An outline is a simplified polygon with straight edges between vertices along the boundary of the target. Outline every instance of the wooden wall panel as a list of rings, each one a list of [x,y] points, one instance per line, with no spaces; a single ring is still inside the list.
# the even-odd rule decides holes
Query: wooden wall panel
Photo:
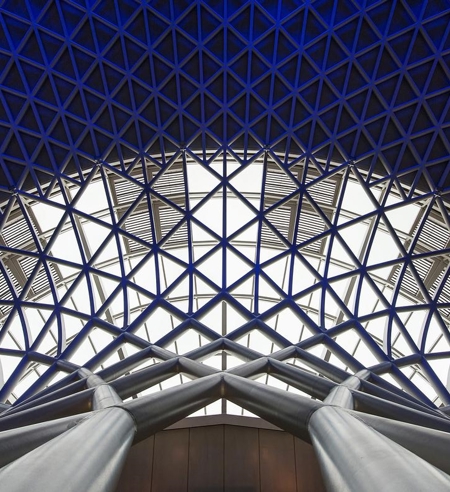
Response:
[[[152,471],[153,463],[153,456],[154,438],[153,436],[131,447],[118,484],[116,490],[118,492],[134,492],[138,491],[147,492],[151,492]]]
[[[205,427],[190,428],[189,449],[188,491],[193,492],[202,491],[217,492],[223,492],[223,477],[224,471],[223,467],[224,457],[224,425]]]
[[[258,429],[225,425],[225,442],[224,471],[224,491],[238,491],[253,492],[260,491],[259,462],[259,444]]]
[[[318,461],[313,448],[312,445],[305,442],[297,438],[294,438],[296,467],[297,485],[297,492],[325,492],[325,486],[323,482]]]
[[[163,431],[148,439],[132,447],[117,488],[115,492],[163,492],[167,491],[200,492],[238,491],[243,492],[321,492],[325,490],[317,460],[312,446],[283,431],[244,426],[215,424],[188,428],[180,428]]]
[[[287,433],[283,432],[259,429],[260,449],[260,464],[261,486],[261,492],[296,492],[296,475],[294,449],[294,440],[293,436]]]
[[[181,429],[165,432],[160,432],[155,435],[152,488],[152,492],[164,492],[187,491],[188,469],[188,462],[189,452],[188,448],[189,442],[189,429]]]

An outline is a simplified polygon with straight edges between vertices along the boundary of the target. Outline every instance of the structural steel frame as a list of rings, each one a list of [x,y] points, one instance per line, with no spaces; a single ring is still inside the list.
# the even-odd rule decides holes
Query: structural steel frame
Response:
[[[450,374],[450,163],[450,9],[439,2],[324,0],[297,2],[122,1],[118,2],[58,0],[43,2],[5,0],[0,7],[0,450],[0,487],[9,490],[46,490],[113,490],[130,445],[219,400],[223,414],[230,410],[230,402],[313,444],[329,490],[449,490]],[[102,192],[104,208],[90,209],[85,200],[94,187]],[[200,189],[189,174],[194,167],[212,184]],[[387,243],[396,253],[377,262],[372,259]],[[259,175],[260,187],[248,190],[241,182]],[[39,206],[57,219],[51,227],[39,215]],[[414,210],[414,220],[406,227],[397,218]],[[69,237],[74,257],[56,246]],[[186,337],[194,331],[197,342],[186,350]],[[230,309],[243,321],[231,328]],[[157,313],[163,312],[168,323],[159,325]],[[232,280],[233,260],[241,267]],[[355,205],[355,189],[364,206]],[[181,384],[169,389],[175,375]],[[207,316],[219,312],[218,323]],[[78,294],[86,290],[84,306]]]
[[[262,357],[227,371],[209,369],[191,357],[177,357],[125,376],[136,363],[137,356],[131,356],[110,367],[106,380],[83,367],[75,373],[76,381],[69,378],[42,397],[38,395],[4,412],[0,420],[1,482],[5,490],[22,490],[32,487],[57,491],[71,482],[72,490],[113,491],[130,445],[146,438],[219,398],[226,398],[313,445],[318,457],[328,490],[409,490],[447,490],[450,484],[450,467],[446,457],[450,439],[450,418],[441,412],[406,394],[401,396],[398,390],[377,385],[380,380],[367,369],[350,376],[340,373],[328,362],[297,349],[297,354],[308,366],[317,368],[333,377],[336,381],[317,376],[304,369],[284,364],[275,357]],[[123,403],[123,399],[174,375],[183,372],[195,381]],[[255,382],[250,379],[260,373],[267,373],[302,390],[314,398],[296,395]],[[152,357],[154,346],[138,352],[140,357]],[[80,461],[67,459],[75,448]]]
[[[441,296],[449,271],[442,257],[446,250],[427,249],[423,231],[430,219],[439,227],[438,216],[447,205],[438,195],[417,193],[392,206],[385,203],[392,181],[369,187],[365,173],[348,162],[308,181],[308,164],[302,160],[292,171],[283,169],[275,152],[264,149],[242,164],[238,172],[223,180],[190,211],[186,175],[190,159],[200,166],[196,154],[187,149],[174,154],[168,168],[157,172],[147,184],[137,178],[149,175],[152,166],[134,167],[127,173],[107,163],[99,163],[87,174],[74,199],[70,188],[60,177],[44,199],[54,207],[51,195],[64,190],[65,205],[58,206],[62,216],[52,234],[30,247],[1,245],[2,253],[47,258],[48,264],[38,262],[23,286],[19,302],[10,303],[2,331],[6,337],[16,311],[26,324],[26,315],[19,313],[34,304],[41,309],[39,294],[26,298],[41,268],[49,272],[49,288],[59,309],[53,311],[34,343],[26,342],[23,359],[1,390],[5,397],[26,373],[31,360],[49,367],[12,405],[6,403],[0,418],[1,482],[9,490],[22,490],[31,485],[57,491],[70,479],[75,490],[113,490],[130,446],[219,399],[225,413],[227,400],[314,445],[328,490],[369,490],[432,487],[442,491],[450,486],[450,469],[444,455],[450,441],[450,418],[402,373],[402,366],[417,366],[444,403],[449,401],[448,391],[426,361],[430,358],[448,359],[448,354],[424,352],[429,327],[437,305],[443,314],[448,302]],[[220,190],[226,225],[227,196],[230,188],[238,200],[248,204],[249,196],[233,187],[233,176],[256,165],[264,167],[259,211],[253,222],[260,225],[256,253],[272,245],[260,232],[265,225],[277,239],[274,257],[267,261],[246,261],[253,269],[234,283],[218,285],[204,275],[198,265],[223,250],[222,271],[226,272],[226,250],[245,258],[232,241],[249,226],[248,222],[230,235],[223,231],[226,243],[209,227],[209,234],[218,241],[198,262],[194,258],[195,241],[188,234],[194,222],[207,229],[196,217],[196,210],[208,203]],[[373,266],[397,268],[399,263],[414,268],[413,260],[433,259],[426,280],[416,272],[415,278],[421,295],[407,309],[428,309],[420,349],[409,333],[396,305],[398,295],[414,298],[405,286],[407,269],[402,267],[394,278],[384,281],[393,288],[390,302],[368,273],[367,261],[381,218],[404,256]],[[49,265],[61,261],[51,255],[52,245],[67,223],[71,223],[87,271],[101,272],[97,259],[113,238],[118,245],[121,281],[110,295],[102,291],[101,276],[91,277],[83,271],[69,282],[62,275],[55,281]],[[338,240],[356,267],[337,276],[348,281],[346,294],[334,297],[340,308],[332,328],[324,329],[325,306],[321,305],[321,322],[315,323],[306,305],[303,309],[296,300],[320,286],[329,287],[332,242]],[[125,263],[134,253],[122,250],[119,235],[148,249],[143,258],[161,255],[186,268],[172,283],[165,283],[163,272],[156,270],[156,292],[133,282],[138,267],[127,271]],[[109,192],[111,229],[99,247],[92,251],[82,222],[89,219],[104,224],[97,214],[90,217],[78,210],[78,203],[90,185],[101,182]],[[324,262],[323,273],[302,292],[294,295],[292,280],[285,287],[270,278],[265,269],[280,259],[298,257],[306,267],[313,253]],[[85,327],[69,341],[64,334],[63,312],[74,313],[57,293],[58,282],[67,283],[66,299],[82,279],[88,278],[91,314],[77,313]],[[345,187],[357,183],[370,198],[376,188],[381,192],[373,212],[338,223]],[[135,333],[156,307],[161,306],[178,318],[180,323],[155,343]],[[235,330],[219,333],[201,321],[203,314],[225,302],[250,319]],[[295,343],[265,322],[285,308],[293,309],[311,333]],[[4,227],[20,219],[34,235],[39,223],[33,216],[31,201],[37,198],[25,190],[17,190],[9,206],[11,217]],[[358,318],[357,304],[352,313],[346,303],[353,293],[360,299],[363,279],[368,279],[386,308]],[[95,328],[113,334],[112,340],[80,367],[69,360]],[[409,237],[402,237],[388,222],[389,211],[418,203],[422,203]],[[339,334],[353,328],[379,361],[370,368],[339,342]],[[359,258],[341,235],[349,223],[366,223],[368,232]],[[305,207],[315,213],[326,226],[308,239],[298,240],[299,218]],[[152,220],[153,240],[143,240],[139,234],[133,234],[123,225],[137,211]],[[208,342],[182,355],[166,349],[192,328]],[[133,321],[126,315],[127,287],[130,283],[150,300]],[[276,304],[260,314],[257,306],[259,278],[264,278],[279,296]],[[55,353],[41,354],[35,349],[55,318],[59,326]],[[190,280],[188,310],[184,314],[172,302],[170,294],[186,277]],[[263,354],[241,342],[255,329],[272,342],[271,354]],[[255,279],[249,296],[255,301],[252,313],[231,292],[252,274]],[[194,273],[217,291],[200,308],[194,306],[198,295],[193,285]],[[384,340],[377,339],[364,328],[366,320],[383,316],[389,311]],[[415,352],[410,355],[401,354],[390,334],[395,319]],[[271,174],[290,178],[293,191],[286,196],[267,185]],[[97,450],[88,467],[75,461],[63,467],[62,462],[75,446],[82,457],[90,449]],[[178,375],[195,380],[145,396],[136,396]],[[306,395],[301,396],[252,381],[263,376],[272,377]],[[112,299],[123,294],[125,330],[115,325]],[[138,190],[126,206],[118,200],[118,175],[122,187],[132,182]],[[168,203],[180,216],[163,234],[162,208]],[[332,185],[331,202],[324,208],[314,195],[316,186]],[[297,200],[287,209],[289,228],[282,234],[283,223],[270,215],[271,211]],[[172,253],[187,240],[189,263],[180,260]],[[181,183],[183,194],[158,182],[162,178]],[[216,354],[222,354],[221,369],[203,363]],[[237,158],[226,151],[218,160],[225,166]],[[138,347],[137,353],[126,356],[125,343]],[[93,289],[98,289],[101,306],[94,308]],[[325,347],[321,358],[309,350],[318,345]],[[241,361],[236,367],[227,367],[227,356]],[[315,253],[307,248],[318,239],[322,246]],[[60,371],[68,375],[51,385],[51,379]],[[330,354],[342,361],[344,369],[330,361]],[[113,353],[121,355],[115,363],[105,363]],[[53,465],[38,473],[43,459]],[[403,389],[385,380],[389,373]],[[186,238],[177,234],[187,223]],[[63,259],[61,265],[76,265]],[[22,214],[14,220],[16,209]]]

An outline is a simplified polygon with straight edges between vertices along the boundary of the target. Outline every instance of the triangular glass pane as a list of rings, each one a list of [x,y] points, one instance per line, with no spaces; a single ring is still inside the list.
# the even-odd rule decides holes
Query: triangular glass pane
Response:
[[[367,234],[368,228],[367,224],[359,222],[349,226],[338,229],[339,234],[343,241],[356,258],[360,258],[362,251],[364,240]]]
[[[253,246],[257,243],[258,237],[259,226],[259,222],[255,221],[250,224],[248,220],[246,227],[238,234],[233,234],[233,237],[230,242],[234,245],[244,245],[245,242],[248,245]]]
[[[259,296],[262,297],[267,297],[271,299],[275,299],[279,300],[280,298],[280,292],[279,294],[261,274],[259,277]]]
[[[65,314],[61,314],[61,317],[65,332],[66,332],[66,339],[70,339],[78,333],[82,329],[83,323],[78,317],[67,314],[63,313]]]
[[[439,313],[435,312],[432,317],[427,319],[428,325],[424,327],[427,329],[425,345],[424,349],[427,353],[431,351],[435,345],[435,344],[439,342],[444,331],[447,331],[446,336],[448,336],[448,328],[443,321]]]
[[[226,332],[227,334],[233,331],[247,322],[248,320],[230,304],[226,303]]]
[[[97,250],[91,250],[92,256],[96,255],[93,263],[96,267],[100,269],[120,257],[119,256],[117,246],[117,240],[114,234],[111,234],[109,238],[104,241]],[[89,230],[86,230],[87,234],[89,234]]]
[[[221,193],[217,193],[205,201],[204,201],[200,207],[201,208],[196,209],[193,215],[205,228],[208,228],[215,233],[222,236],[223,230],[223,202]]]
[[[261,265],[262,269],[280,288],[287,291],[288,280],[289,276],[289,269],[291,261],[291,256],[285,256],[269,264]]]
[[[68,357],[70,361],[83,367],[87,361],[88,361],[96,354],[93,348],[92,343],[89,338],[90,337],[85,337],[83,341],[78,345],[77,350]]]
[[[223,302],[219,302],[205,313],[199,320],[203,324],[214,331],[220,334],[226,334],[226,307]]]
[[[401,203],[401,206],[393,208],[389,210],[385,210],[384,214],[394,229],[404,234],[412,234],[412,228],[421,209],[419,205],[415,203],[407,203]],[[390,194],[387,199],[385,206],[393,205],[401,200],[391,194]]]
[[[178,320],[176,319],[169,313],[161,307],[157,307],[150,315],[146,320],[146,325],[147,325],[150,337],[150,342],[155,343],[162,338],[167,334],[173,329],[175,325],[179,324]]]
[[[182,310],[183,312],[187,313],[189,309],[189,298],[191,294],[190,290],[190,286],[189,277],[185,276],[181,281],[176,283],[175,287],[171,288],[170,293],[163,296],[178,308]]]
[[[58,259],[64,260],[69,262],[82,264],[82,261],[78,244],[77,239],[72,228],[70,221],[66,221],[64,228],[56,237],[51,248],[51,255]]]
[[[266,224],[262,222],[261,229],[261,240],[260,261],[261,263],[271,259],[275,256],[281,252],[286,251],[288,247]]]
[[[255,275],[251,275],[249,278],[242,282],[230,291],[236,301],[237,301],[250,311],[253,311],[254,307],[254,297],[255,279]]]
[[[142,242],[137,241],[138,238],[134,239],[132,233],[126,234],[121,233],[119,228],[118,235],[121,240],[121,248],[124,253],[146,253],[151,251],[151,243],[146,243],[141,240]],[[148,239],[152,240],[149,236]]]
[[[197,331],[193,329],[187,329],[177,338],[176,342],[179,354],[184,354],[189,352],[199,347],[200,346],[199,335]]]
[[[340,182],[343,177],[343,172],[331,174],[323,179],[320,179],[319,173],[317,170],[314,174],[317,176],[314,181],[307,185],[307,191],[310,198],[316,206],[325,211],[325,207],[334,207],[336,204],[336,188],[340,187]],[[310,173],[310,177],[311,179],[314,175]]]
[[[358,316],[363,316],[372,313],[374,310],[376,305],[382,303],[381,299],[378,295],[379,293],[375,287],[364,277],[360,291],[359,297],[357,301],[357,307],[355,307],[355,311]],[[361,282],[359,280],[358,284]]]
[[[356,217],[376,212],[379,205],[370,199],[373,198],[370,190],[365,188],[355,180],[347,179],[343,198],[339,214],[338,225],[343,224]]]
[[[64,214],[64,207],[53,206],[53,201],[59,203],[63,201],[61,195],[57,196],[59,197],[52,198],[52,201],[41,201],[37,202],[30,207],[35,216],[43,232],[47,232],[56,228],[60,221],[61,221]]]
[[[88,244],[90,255],[86,252],[87,257],[92,257],[96,252],[100,248],[107,237],[111,233],[111,229],[110,229],[90,220],[86,220],[74,213],[74,217],[78,217],[80,226],[79,227],[79,234],[84,236],[84,241]],[[113,252],[117,255],[117,251]]]
[[[217,290],[213,289],[210,285],[203,281],[198,275],[194,275],[194,311],[197,310],[212,299],[216,294]]]
[[[229,190],[227,190],[227,199],[226,203],[227,211],[227,215],[226,226],[227,236],[231,235],[242,227],[249,223],[256,216],[253,210],[248,206],[233,193]]]
[[[337,234],[333,239],[332,248],[330,254],[332,259],[337,261],[340,264],[345,263],[345,270],[352,270],[359,267],[358,262],[354,258],[348,251],[345,244]]]
[[[406,331],[406,327],[401,327],[398,321],[394,319],[392,322],[392,329],[391,334],[390,345],[392,352],[392,356],[395,358],[399,358],[416,353],[417,352],[417,348],[413,350],[409,342],[405,337],[402,331]]]
[[[231,250],[227,250],[226,256],[227,262],[226,281],[228,286],[232,285],[235,282],[249,272],[253,267],[240,258]]]
[[[207,277],[219,286],[222,286],[222,276],[223,254],[223,250],[219,249],[205,259],[203,259],[206,255],[202,255],[202,259],[196,262],[195,265],[196,268]]]
[[[311,320],[313,324],[320,325],[320,313],[321,293],[321,289],[317,288],[316,290],[306,295],[296,298],[295,302],[299,307]]]
[[[54,350],[57,345],[58,337],[58,330],[57,321],[55,317],[45,329],[45,333],[39,343],[33,347],[38,352],[46,354]],[[62,342],[66,341],[63,338]]]
[[[169,203],[166,203],[158,200],[154,201],[153,210],[153,215],[155,223],[155,227],[158,240],[162,242],[163,248],[179,247],[187,243],[187,228],[186,223],[180,225],[180,223],[184,218],[186,216]]]
[[[294,266],[292,282],[292,293],[296,294],[308,288],[315,283],[320,276],[318,272],[314,269],[318,267],[318,260],[314,259],[309,259],[308,264],[306,261],[302,261],[298,255],[293,255]]]
[[[260,330],[256,329],[249,332],[249,340],[248,347],[262,354],[267,355],[272,353],[282,348],[276,344],[271,340],[263,333]],[[240,343],[240,341],[237,342]]]
[[[141,290],[136,288],[134,284],[129,282],[127,285],[128,298],[129,306],[131,310],[135,309],[137,307],[145,307],[149,305],[153,302],[154,298]]]
[[[307,241],[311,241],[316,236],[328,230],[329,226],[313,207],[307,197],[303,195],[303,197],[297,223],[297,229],[296,244],[300,245]]]
[[[192,241],[194,249],[194,260],[196,261],[200,259],[204,254],[208,252],[220,242],[214,237],[205,229],[192,221],[191,226]]]
[[[95,289],[100,291],[99,295],[102,303],[108,298],[109,298],[114,291],[120,286],[121,279],[117,278],[118,279],[113,279],[109,277],[98,275],[91,272],[90,275],[91,276],[93,285],[97,288]]]
[[[105,191],[104,185],[102,180],[95,180],[95,177],[94,180],[90,182],[88,186],[84,186],[77,195],[79,198],[74,206],[74,210],[82,212],[87,215],[98,215],[101,220],[111,223],[111,219],[107,197]]]
[[[188,163],[186,168],[187,172],[190,203],[190,209],[196,203],[203,198],[215,188],[220,182],[216,175],[211,172],[208,167],[194,161]],[[192,200],[195,196],[195,201],[193,204]]]
[[[179,264],[165,256],[159,255],[158,256],[159,267],[161,283],[161,290],[164,290],[168,287],[180,277],[186,270],[186,266]]]
[[[132,259],[132,263],[134,272],[130,278],[133,282],[147,290],[152,293],[157,293],[158,278],[156,272],[155,257],[152,255],[147,255],[141,259]]]
[[[70,299],[75,305],[75,309],[80,312],[88,314],[91,313],[91,302],[95,305],[95,300],[90,298],[88,286],[85,275],[82,275],[75,288],[71,290]],[[70,304],[67,297],[65,304],[69,306]]]
[[[237,191],[247,194],[250,193],[255,193],[260,194],[262,189],[263,170],[264,168],[263,163],[260,161],[252,162],[252,163],[241,168],[241,171],[235,175],[230,179],[230,183],[235,187]]]
[[[147,197],[144,197],[140,199],[137,205],[129,215],[127,215],[126,220],[121,223],[121,228],[127,231],[132,236],[146,245],[149,246],[154,243],[154,237],[152,224],[150,218],[148,206]],[[142,250],[142,246],[139,245],[137,250]],[[136,240],[135,243],[140,244]],[[127,240],[125,237],[125,243]]]
[[[333,297],[338,309],[345,307],[352,312],[354,310],[355,300],[356,293],[359,280],[359,275],[353,275],[355,276],[345,278],[341,280],[333,281],[335,280],[330,280],[330,287],[333,289],[334,295]],[[338,301],[336,297],[339,299]]]
[[[298,186],[289,174],[284,171],[280,166],[268,158],[268,164],[265,173],[264,200],[264,207],[265,209],[269,207],[297,190]]]
[[[299,343],[302,333],[305,328],[303,324],[293,310],[289,308],[285,308],[269,319],[265,322],[272,328],[294,344]]]
[[[368,257],[367,265],[372,265],[396,259],[402,256],[396,242],[389,232],[381,219],[377,228]]]
[[[375,365],[381,361],[377,358],[367,346],[364,342],[358,344],[354,353],[354,356],[356,359],[364,364],[364,366],[369,367]]]

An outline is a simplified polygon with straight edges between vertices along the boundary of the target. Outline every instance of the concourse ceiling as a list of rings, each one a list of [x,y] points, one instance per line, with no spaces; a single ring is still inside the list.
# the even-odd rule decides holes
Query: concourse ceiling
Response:
[[[103,369],[153,344],[160,350],[151,364],[183,354],[223,371],[266,354],[304,368],[296,358],[282,359],[290,346],[305,350],[352,374],[366,367],[430,405],[449,406],[448,378],[450,351],[450,221],[449,214],[450,178],[450,4],[445,1],[228,1],[79,2],[3,1],[0,12],[0,347],[4,383],[0,398],[9,403],[24,399],[77,368]],[[265,375],[265,384],[282,384]],[[184,383],[184,374],[169,384]]]
[[[127,0],[113,3],[105,1],[41,1],[2,1],[0,40],[0,102],[1,182],[6,189],[26,182],[34,188],[48,181],[58,168],[71,172],[90,168],[95,159],[124,164],[137,156],[168,154],[183,146],[196,150],[226,148],[257,150],[267,146],[283,154],[287,164],[291,156],[314,156],[326,163],[354,161],[361,167],[382,174],[394,172],[413,187],[420,182],[423,190],[446,189],[450,183],[447,166],[450,147],[449,109],[450,21],[449,3],[445,0],[413,1],[329,1],[190,1],[178,0],[143,2]]]

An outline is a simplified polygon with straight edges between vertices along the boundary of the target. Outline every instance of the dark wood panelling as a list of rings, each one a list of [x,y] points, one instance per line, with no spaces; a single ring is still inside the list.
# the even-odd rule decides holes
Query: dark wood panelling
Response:
[[[225,426],[225,430],[224,434],[225,440],[224,473],[225,491],[259,492],[260,488],[259,465],[259,446],[258,429],[232,426]]]
[[[283,430],[278,427],[260,418],[238,415],[218,414],[216,415],[207,415],[192,417],[188,417],[177,422],[166,429],[169,430],[183,428],[206,427],[214,425],[228,425],[253,428],[275,430]]]
[[[305,442],[297,438],[294,437],[296,466],[297,482],[297,492],[325,492],[325,487],[322,478],[319,465],[312,445]]]
[[[153,436],[148,439],[132,446],[129,452],[128,457],[123,469],[116,491],[119,492],[132,492],[141,491],[150,492],[151,489],[153,458],[154,438]]]
[[[261,492],[296,492],[296,476],[294,450],[294,439],[292,435],[282,432],[259,429],[260,449],[260,464],[261,486]]]
[[[189,448],[189,459],[188,490],[191,492],[223,492],[223,478],[224,470],[223,466],[224,458],[224,425],[208,427],[201,427],[190,429]]]
[[[180,429],[167,432],[161,432],[155,435],[155,439],[153,469],[152,492],[181,492],[187,490],[188,463],[189,449],[188,451],[189,437],[189,429]]]
[[[166,491],[217,492],[222,491],[237,492],[321,492],[325,490],[321,476],[319,466],[312,446],[282,431],[230,425],[212,425],[208,426],[168,430],[160,432],[153,437],[132,447],[116,492],[162,492]]]

